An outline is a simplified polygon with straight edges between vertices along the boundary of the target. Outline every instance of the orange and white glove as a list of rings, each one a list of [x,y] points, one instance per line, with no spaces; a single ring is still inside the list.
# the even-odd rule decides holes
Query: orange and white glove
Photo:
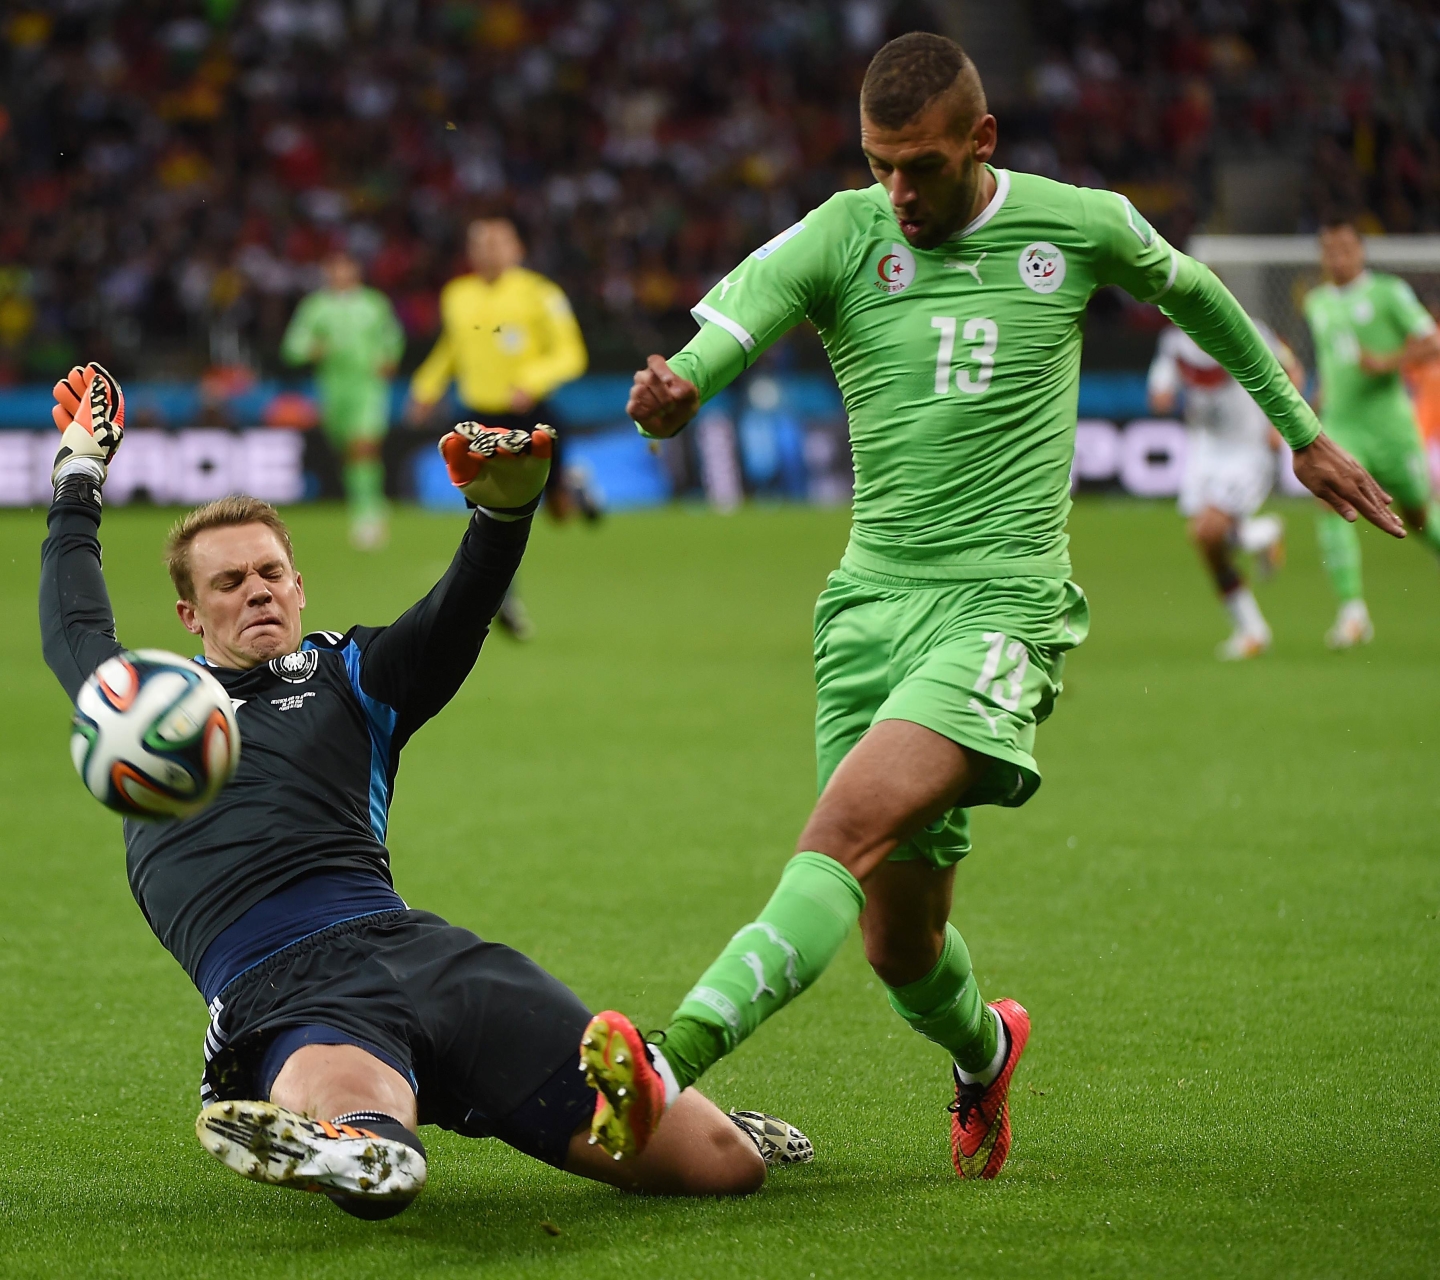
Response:
[[[100,485],[104,482],[108,464],[121,443],[124,429],[124,398],[119,382],[100,365],[92,362],[82,368],[77,366],[54,386],[52,393],[57,403],[52,409],[52,417],[62,436],[52,471],[52,483],[58,484],[64,475],[84,474]]]
[[[475,422],[461,422],[440,440],[439,449],[453,485],[486,514],[500,520],[519,520],[537,510],[548,476],[557,433],[550,425],[538,424],[531,430],[494,428]]]

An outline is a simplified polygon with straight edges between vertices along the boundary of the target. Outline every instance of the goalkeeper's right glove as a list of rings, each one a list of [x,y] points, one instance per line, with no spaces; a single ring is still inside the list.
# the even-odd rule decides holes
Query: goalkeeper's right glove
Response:
[[[439,448],[452,483],[485,514],[501,520],[516,520],[529,516],[538,508],[549,472],[556,434],[554,428],[540,423],[532,430],[495,428],[474,422],[460,423],[440,440]]]
[[[97,485],[104,484],[109,462],[121,443],[124,429],[124,397],[119,382],[101,366],[92,362],[81,368],[77,366],[52,389],[56,404],[52,409],[52,418],[62,433],[61,444],[52,469],[52,483],[58,485],[63,478],[73,475],[87,477]]]

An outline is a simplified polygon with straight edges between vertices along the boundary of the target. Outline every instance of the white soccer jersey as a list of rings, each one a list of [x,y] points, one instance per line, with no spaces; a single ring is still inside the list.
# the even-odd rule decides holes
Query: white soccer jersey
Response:
[[[1161,333],[1146,384],[1151,395],[1158,393],[1183,394],[1185,424],[1193,431],[1202,431],[1226,444],[1268,446],[1270,424],[1254,400],[1229,374],[1186,333],[1171,325]],[[1266,325],[1257,321],[1257,329],[1283,364],[1290,356],[1288,349]]]

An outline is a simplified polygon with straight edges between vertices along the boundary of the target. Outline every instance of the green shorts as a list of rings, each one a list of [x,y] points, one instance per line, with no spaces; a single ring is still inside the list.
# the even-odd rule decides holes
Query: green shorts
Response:
[[[815,656],[817,695],[816,742],[819,790],[823,790],[835,768],[874,722],[892,719],[913,721],[995,761],[994,765],[958,805],[892,854],[894,860],[924,859],[939,867],[951,866],[970,851],[968,808],[982,804],[1021,805],[1037,790],[1041,779],[1033,753],[1036,726],[1049,716],[1059,692],[1065,652],[1083,642],[1089,628],[1088,604],[1080,587],[1063,579],[1020,577],[936,581],[894,577],[862,569],[846,561],[830,576],[815,609]]]
[[[351,378],[321,382],[319,389],[322,428],[332,445],[342,449],[350,443],[381,440],[387,434],[389,423],[389,384],[387,380],[372,378]]]
[[[1326,429],[1333,439],[1355,457],[1391,496],[1399,507],[1406,510],[1424,509],[1431,495],[1428,466],[1418,431],[1411,422],[1388,422],[1382,427],[1328,425]]]

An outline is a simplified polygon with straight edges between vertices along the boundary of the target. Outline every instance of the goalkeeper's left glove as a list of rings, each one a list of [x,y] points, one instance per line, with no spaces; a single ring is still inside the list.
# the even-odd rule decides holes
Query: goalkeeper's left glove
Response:
[[[63,478],[73,475],[87,477],[97,485],[104,484],[108,466],[123,438],[125,409],[123,392],[118,381],[100,365],[92,362],[82,368],[77,366],[63,379],[56,383],[52,393],[57,403],[52,409],[52,417],[63,436],[52,468],[52,483],[58,485]]]
[[[538,508],[548,475],[557,432],[549,425],[539,424],[532,430],[495,428],[474,422],[462,422],[440,440],[439,448],[452,483],[485,514],[500,520],[517,520],[529,516]]]

